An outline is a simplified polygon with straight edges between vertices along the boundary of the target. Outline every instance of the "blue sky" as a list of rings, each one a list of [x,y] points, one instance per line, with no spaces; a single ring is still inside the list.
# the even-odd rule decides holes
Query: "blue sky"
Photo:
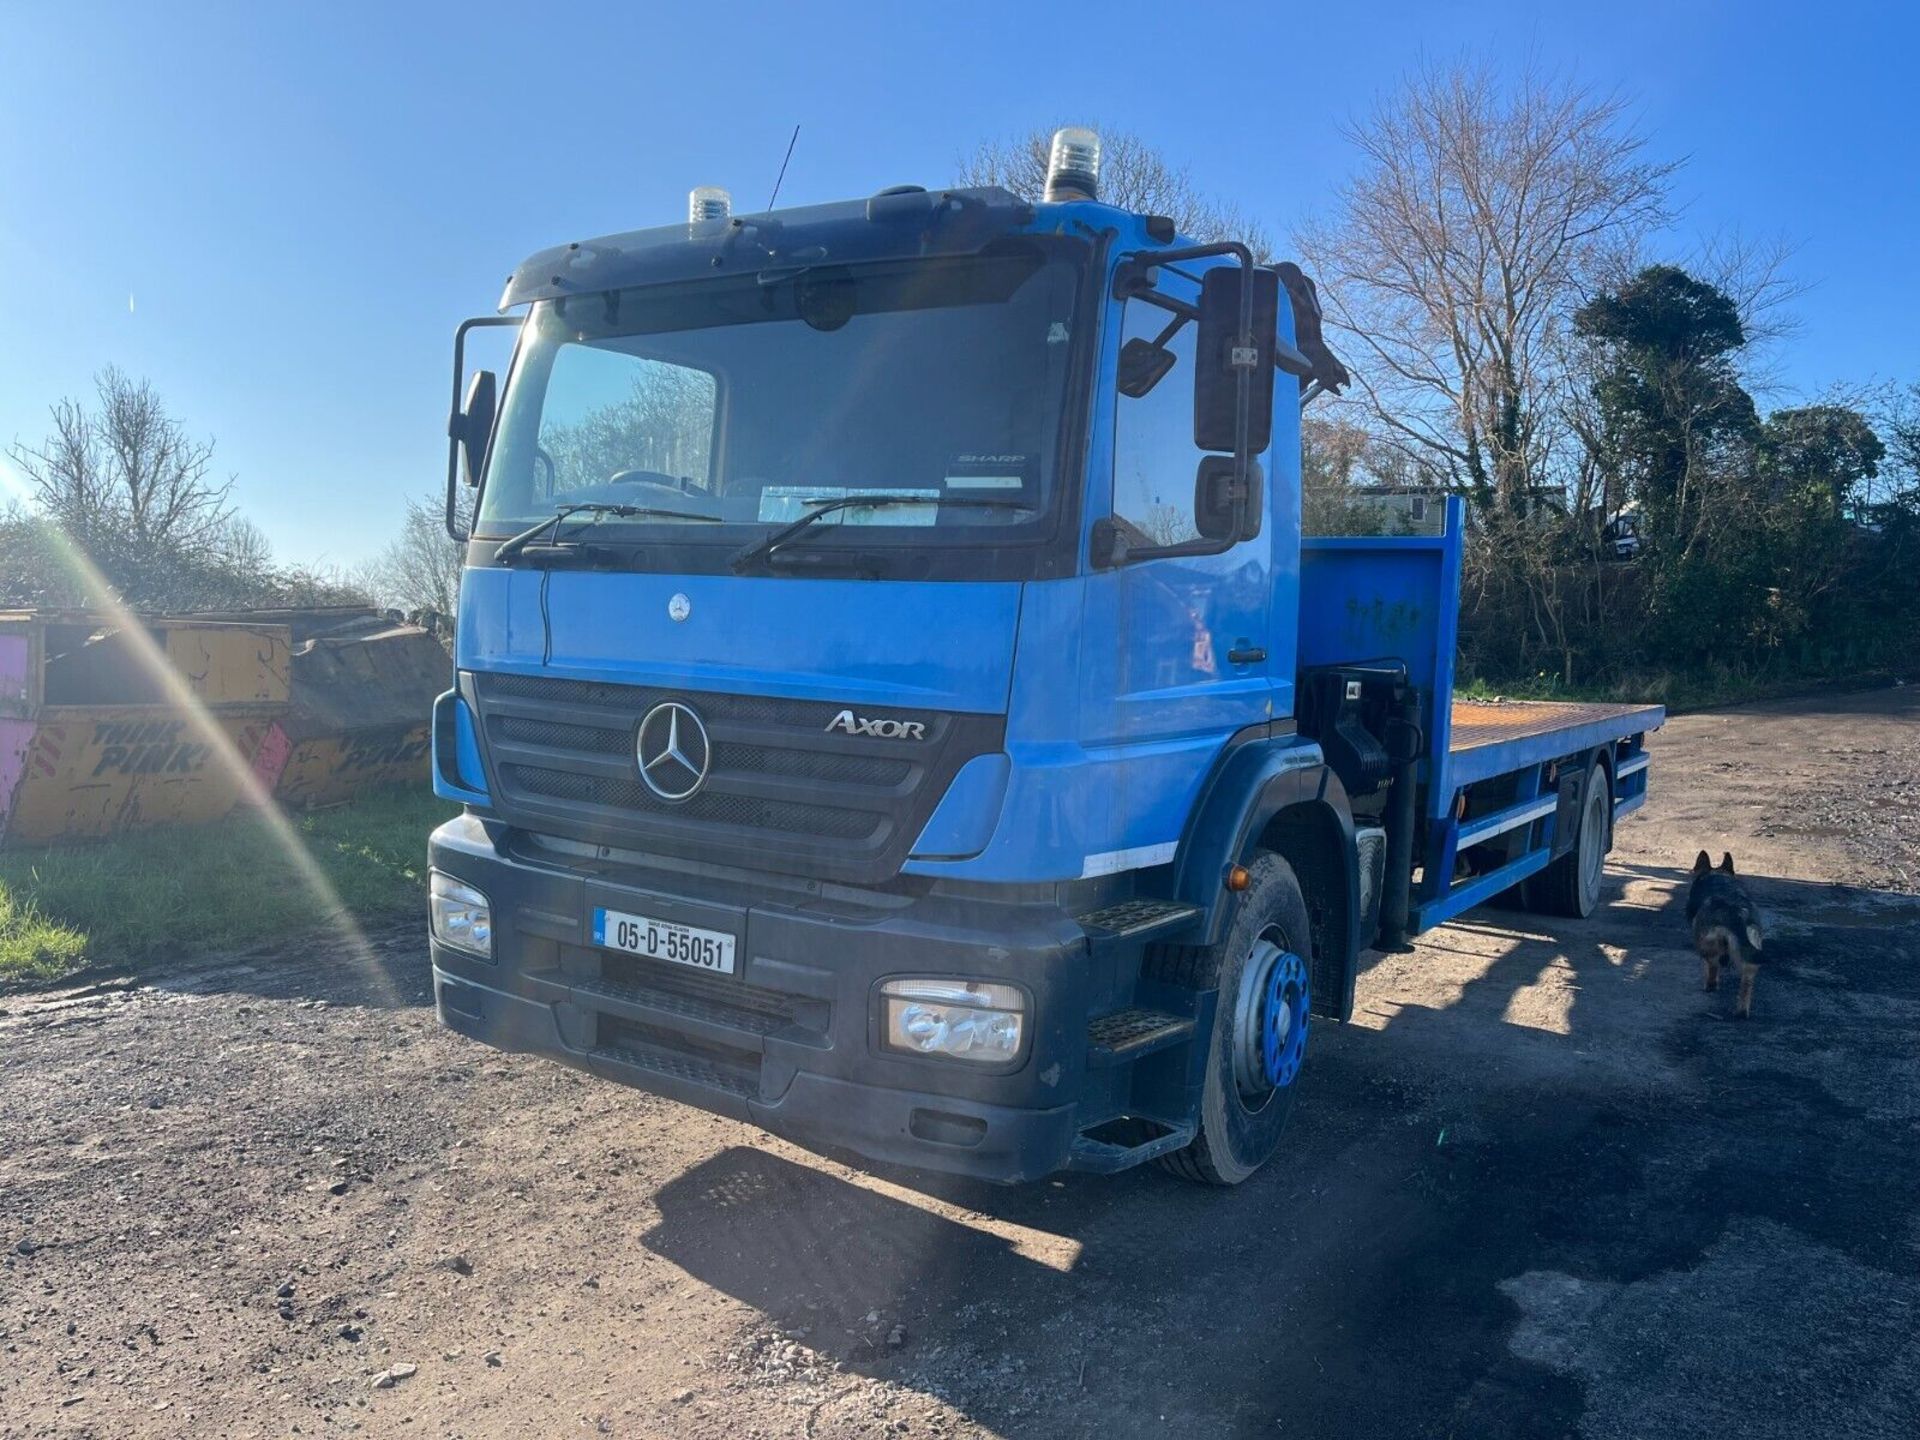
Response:
[[[153,381],[194,431],[217,437],[219,465],[239,475],[236,497],[285,558],[350,563],[378,549],[397,523],[404,496],[435,489],[443,473],[450,334],[460,317],[489,311],[511,266],[545,244],[681,218],[690,185],[726,184],[747,209],[763,205],[793,125],[803,126],[782,203],[860,196],[889,183],[941,183],[978,140],[1085,115],[1138,131],[1280,233],[1324,199],[1353,162],[1337,127],[1423,56],[1528,60],[1629,95],[1656,156],[1685,159],[1675,255],[1717,230],[1787,234],[1799,242],[1802,329],[1777,366],[1789,397],[1841,382],[1920,378],[1920,294],[1911,239],[1920,228],[1920,107],[1914,76],[1920,6],[1687,3],[1605,5],[1390,3],[1345,7],[1094,5],[599,5],[128,4],[7,0],[0,13],[0,275],[0,444],[44,434],[46,408],[110,362]]]

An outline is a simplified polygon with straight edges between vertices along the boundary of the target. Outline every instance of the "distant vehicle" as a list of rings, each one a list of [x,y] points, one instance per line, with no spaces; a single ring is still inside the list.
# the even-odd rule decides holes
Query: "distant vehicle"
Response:
[[[1624,511],[1617,515],[1603,527],[1601,537],[1604,551],[1614,559],[1629,560],[1637,556],[1642,545],[1638,527],[1639,514],[1634,511]]]
[[[1554,914],[1590,914],[1616,818],[1644,802],[1654,706],[1458,705],[1451,698],[1463,527],[1459,500],[1445,499],[1430,534],[1301,539],[1299,408],[1349,378],[1322,339],[1315,286],[1294,265],[1256,266],[1244,245],[1182,240],[1171,221],[1098,203],[1098,137],[1062,130],[1042,204],[995,189],[887,189],[863,201],[732,216],[722,191],[695,191],[687,222],[548,249],[513,273],[500,308],[526,307],[502,403],[486,371],[461,391],[464,335],[457,337],[447,515],[465,545],[452,686],[434,710],[436,789],[467,809],[431,836],[431,953],[439,1016],[451,1029],[752,1122],[803,1144],[1003,1182],[1159,1160],[1196,1181],[1237,1183],[1274,1155],[1297,1090],[1311,1022],[1349,1018],[1359,957],[1513,889]],[[456,470],[480,488],[472,535],[456,527]]]

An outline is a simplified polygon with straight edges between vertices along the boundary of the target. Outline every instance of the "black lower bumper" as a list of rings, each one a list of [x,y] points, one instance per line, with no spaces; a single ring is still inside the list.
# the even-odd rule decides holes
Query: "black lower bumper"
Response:
[[[484,892],[493,911],[493,955],[489,961],[435,943],[432,948],[437,1011],[448,1028],[502,1049],[536,1053],[624,1083],[753,1123],[806,1146],[847,1149],[867,1158],[1004,1182],[1030,1180],[1112,1150],[1081,1134],[1125,1107],[1114,1091],[1114,1070],[1089,1043],[1089,1021],[1132,995],[1133,977],[1094,961],[1086,932],[1052,900],[913,895],[757,887],[717,872],[673,873],[550,851],[470,815],[437,830],[431,841],[432,867]],[[963,1062],[894,1053],[881,1047],[876,992],[882,980],[903,975],[960,977],[1018,985],[1030,998],[1023,1054],[994,1074]],[[733,934],[737,974],[720,975],[610,951],[593,944],[590,918],[598,906]]]

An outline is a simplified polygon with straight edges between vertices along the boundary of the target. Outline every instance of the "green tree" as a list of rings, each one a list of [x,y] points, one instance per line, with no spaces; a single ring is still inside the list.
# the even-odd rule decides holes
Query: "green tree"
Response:
[[[1846,405],[1822,404],[1773,412],[1761,431],[1761,473],[1768,483],[1770,498],[1777,501],[1798,495],[1838,516],[1856,514],[1856,505],[1865,499],[1866,482],[1876,477],[1888,450],[1866,415]]]
[[[1703,536],[1716,483],[1745,476],[1759,425],[1753,401],[1739,380],[1734,361],[1748,341],[1734,301],[1722,291],[1669,264],[1646,267],[1614,292],[1601,294],[1574,312],[1574,331],[1592,345],[1591,404],[1575,423],[1605,479],[1610,509],[1631,502],[1643,510],[1643,531],[1688,550]]]

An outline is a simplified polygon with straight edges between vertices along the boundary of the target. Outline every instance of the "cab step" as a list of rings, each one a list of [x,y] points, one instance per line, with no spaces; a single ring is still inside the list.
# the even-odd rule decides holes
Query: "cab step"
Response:
[[[745,1118],[745,1103],[760,1097],[758,1065],[729,1064],[619,1035],[593,1049],[588,1055],[595,1069],[609,1070],[628,1083],[639,1083],[637,1076],[644,1075],[652,1081],[652,1087],[673,1098]]]
[[[1076,1137],[1069,1151],[1068,1169],[1105,1174],[1122,1171],[1186,1147],[1197,1135],[1197,1124],[1188,1123],[1167,1129],[1162,1133],[1141,1143],[1130,1145],[1099,1139],[1084,1133]]]
[[[1134,899],[1118,903],[1075,917],[1095,949],[1120,943],[1135,944],[1148,940],[1163,941],[1172,938],[1199,918],[1201,913],[1199,906],[1182,902],[1150,899]]]
[[[1126,1063],[1186,1041],[1196,1029],[1194,1018],[1151,1009],[1134,1008],[1095,1018],[1088,1026],[1088,1064],[1095,1068]]]

